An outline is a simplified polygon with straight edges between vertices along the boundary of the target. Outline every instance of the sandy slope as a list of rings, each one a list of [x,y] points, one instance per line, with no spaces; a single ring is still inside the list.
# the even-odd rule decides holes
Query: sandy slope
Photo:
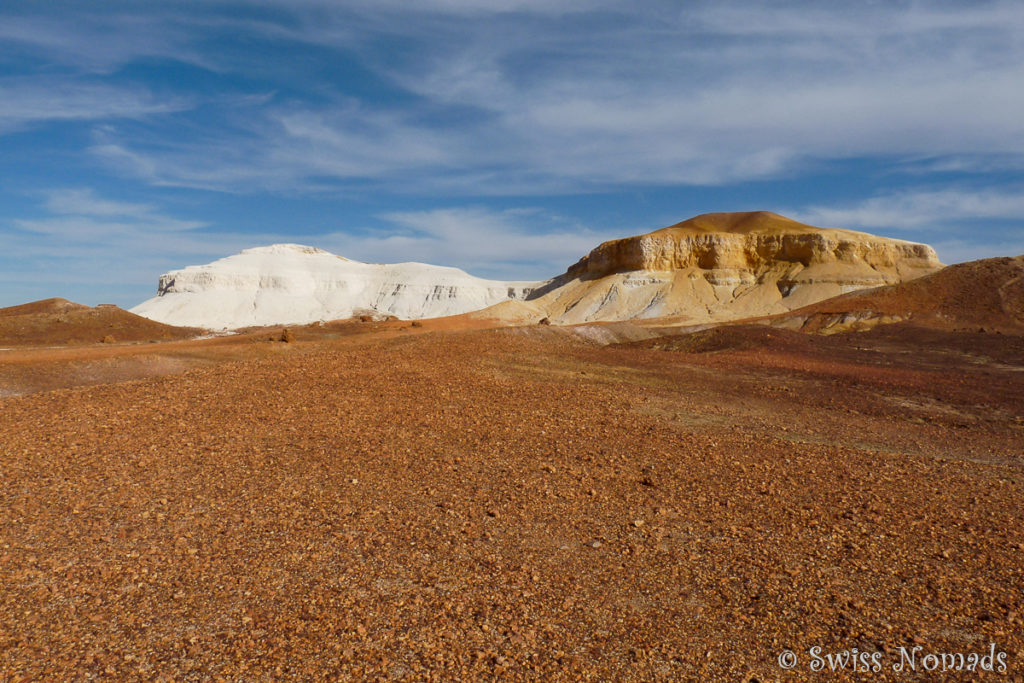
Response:
[[[832,333],[854,329],[867,329],[881,323],[912,321],[917,325],[949,329],[979,329],[1017,333],[1024,331],[1024,256],[987,259],[954,265],[914,281],[862,291],[831,299],[785,314],[760,321],[776,326],[812,332]]]

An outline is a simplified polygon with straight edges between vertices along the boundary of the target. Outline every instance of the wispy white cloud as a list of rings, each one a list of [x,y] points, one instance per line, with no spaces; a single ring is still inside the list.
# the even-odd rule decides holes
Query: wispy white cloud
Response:
[[[952,173],[975,174],[991,174],[1021,171],[1024,167],[1024,155],[1010,151],[1004,154],[999,153],[976,155],[949,155],[937,157],[910,158],[892,170],[910,176],[926,176],[930,174],[948,174]]]
[[[433,12],[448,16],[457,15],[490,15],[520,12],[547,15],[553,15],[586,12],[598,8],[616,5],[615,0],[422,0],[413,7],[401,0],[351,0],[344,4],[350,8],[360,8],[378,11],[383,8],[395,11]],[[339,4],[330,0],[300,0],[296,3],[289,0],[277,0],[278,3],[292,8],[299,6],[336,9]]]
[[[138,118],[149,115],[182,111],[193,106],[187,97],[158,98],[144,88],[81,81],[70,77],[43,77],[39,78],[14,78],[0,79],[0,134],[48,121],[84,121]]]
[[[0,9],[0,42],[8,53],[43,57],[51,64],[66,67],[73,73],[105,74],[113,72],[128,63],[145,58],[165,58],[213,69],[217,68],[216,60],[208,60],[194,44],[194,26],[199,17],[165,12],[156,4],[151,5],[148,13],[142,6],[128,11],[111,7],[105,12],[89,6],[76,8],[72,5],[62,7],[60,11],[41,5],[26,5],[21,8],[25,13],[19,13],[10,8],[5,12]]]
[[[1005,30],[1021,20],[1022,12],[1020,5],[1012,0],[975,2],[898,2],[876,3],[871,6],[806,2],[775,3],[771,6],[749,2],[705,3],[690,16],[701,29],[720,35],[759,36],[807,36],[825,39],[837,36],[869,39],[873,42],[895,36],[914,36],[939,31],[950,31],[959,35],[972,30]]]
[[[371,262],[416,261],[456,266],[479,276],[507,279],[544,279],[559,274],[602,241],[623,235],[589,229],[574,221],[541,210],[519,209],[499,211],[477,206],[385,213],[379,217],[387,223],[386,228],[363,235],[327,235],[323,241],[344,255]]]
[[[473,143],[464,134],[418,125],[413,115],[364,107],[345,97],[328,106],[315,108],[281,105],[268,107],[257,117],[247,120],[245,111],[236,113],[237,126],[210,134],[201,131],[180,137],[174,144],[149,136],[135,139],[145,141],[133,146],[114,129],[96,129],[90,152],[110,167],[154,184],[239,192],[268,190],[289,191],[335,190],[346,182],[403,188],[415,192],[455,184],[465,187],[469,176],[480,173],[487,165],[483,158],[493,154],[481,148],[478,167],[465,163]]]
[[[1020,235],[1020,230],[1013,235],[1007,235],[1008,239],[993,239],[986,237],[978,242],[971,242],[961,239],[943,240],[932,243],[942,263],[953,264],[987,258],[1024,255],[1024,239]]]
[[[270,116],[284,134],[269,151],[269,161],[291,168],[306,164],[311,175],[330,175],[338,177],[379,177],[383,174],[449,162],[451,158],[446,139],[452,136],[413,124],[397,113],[362,110],[358,107],[349,106],[325,111],[296,111],[272,112]]]
[[[45,206],[51,215],[42,218],[32,219],[14,219],[13,224],[23,231],[61,237],[65,239],[82,243],[91,243],[112,238],[139,235],[147,235],[158,238],[170,233],[197,229],[206,226],[206,222],[182,220],[163,215],[150,205],[117,201],[99,197],[90,188],[74,188],[48,191]]]
[[[154,207],[148,204],[132,203],[112,200],[100,197],[90,188],[68,188],[46,191],[47,198],[45,206],[51,213],[64,215],[71,214],[90,216],[144,216],[153,214]]]
[[[312,189],[312,183],[299,181],[293,168],[275,167],[268,163],[260,163],[266,150],[257,150],[258,145],[252,139],[235,137],[208,144],[195,141],[183,141],[178,145],[164,145],[145,151],[130,149],[126,145],[105,141],[93,145],[87,150],[112,169],[157,186],[174,186],[228,192],[245,192],[301,187],[307,190]]]
[[[1000,219],[1016,221],[1024,228],[1024,188],[1014,187],[997,190],[970,190],[954,188],[923,190],[907,190],[869,198],[849,205],[833,206],[812,206],[802,209],[794,209],[790,213],[801,220],[817,225],[867,229],[883,228],[913,230],[925,229],[940,230],[945,226],[957,226],[968,221]]]

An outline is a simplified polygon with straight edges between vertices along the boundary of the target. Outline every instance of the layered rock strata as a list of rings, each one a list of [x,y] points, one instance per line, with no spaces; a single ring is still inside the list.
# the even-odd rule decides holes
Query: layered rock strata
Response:
[[[533,291],[528,299],[553,322],[562,324],[642,318],[672,318],[681,323],[715,322],[783,312],[852,291],[910,280],[943,268],[930,246],[846,230],[815,228],[769,212],[706,214],[651,233],[603,243],[560,276]]]

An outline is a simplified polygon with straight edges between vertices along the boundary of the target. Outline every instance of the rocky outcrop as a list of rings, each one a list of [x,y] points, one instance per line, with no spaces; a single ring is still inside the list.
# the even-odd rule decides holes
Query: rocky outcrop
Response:
[[[805,269],[816,264],[847,264],[870,267],[877,273],[871,280],[883,280],[891,276],[886,272],[900,267],[934,269],[938,264],[935,252],[926,245],[840,232],[778,235],[766,234],[687,234],[669,229],[646,235],[604,243],[566,271],[569,277],[594,278],[625,271],[671,271],[696,267],[711,273],[740,273],[747,279],[757,273],[780,263],[798,265]]]
[[[677,318],[680,323],[719,321],[783,312],[855,290],[906,281],[936,271],[943,266],[930,246],[845,230],[815,228],[769,212],[708,214],[647,234],[603,243],[565,272],[527,297],[558,324],[643,318]]]
[[[512,299],[523,299],[535,287],[535,283],[490,281],[474,277],[458,269],[417,263],[369,264],[351,260],[314,248],[300,245],[280,244],[251,249],[204,266],[192,266],[160,276],[157,296],[132,309],[134,313],[168,324],[195,326],[210,329],[235,329],[252,326],[298,324],[376,314],[407,319],[436,317],[464,313]]]

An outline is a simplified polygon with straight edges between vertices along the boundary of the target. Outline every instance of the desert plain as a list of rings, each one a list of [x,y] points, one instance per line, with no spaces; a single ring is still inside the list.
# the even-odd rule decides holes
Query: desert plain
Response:
[[[497,327],[471,315],[424,321],[349,321],[182,340],[148,326],[134,339],[125,326],[103,344],[97,336],[129,315],[117,309],[87,309],[70,318],[62,302],[45,302],[6,321],[0,373],[0,667],[4,680],[798,680],[820,677],[808,653],[873,652],[885,665],[880,672],[825,672],[837,680],[967,680],[999,675],[981,671],[895,672],[901,648],[921,653],[1006,653],[1006,679],[1019,678],[1024,650],[1024,469],[1024,339],[1012,326],[961,324],[951,314],[923,325],[905,322],[823,336],[763,324],[724,326],[688,333],[631,324]],[[20,339],[14,327],[57,310],[83,337]],[[779,667],[785,650],[798,657],[792,670]],[[968,296],[961,318],[977,319]]]

